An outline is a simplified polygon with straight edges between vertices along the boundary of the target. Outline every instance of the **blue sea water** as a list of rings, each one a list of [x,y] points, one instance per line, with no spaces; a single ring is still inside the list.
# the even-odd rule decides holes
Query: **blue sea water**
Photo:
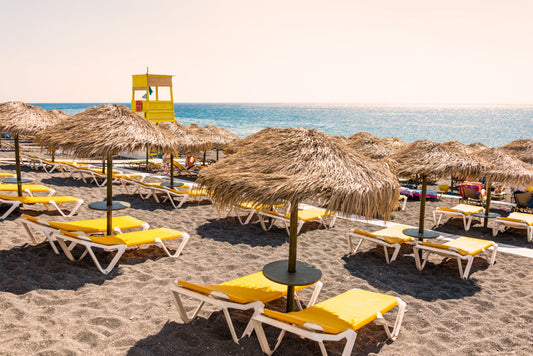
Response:
[[[366,131],[381,138],[394,136],[408,143],[421,139],[427,139],[438,142],[454,140],[469,144],[477,141],[489,146],[500,146],[518,138],[533,138],[533,106],[513,106],[509,105],[489,106],[460,105],[456,106],[432,105],[367,105],[345,104],[270,104],[175,103],[175,116],[177,121],[184,124],[196,123],[202,126],[209,124],[226,128],[235,133],[241,138],[267,127],[300,127],[314,128],[321,132],[348,137],[360,131]],[[46,110],[59,109],[70,115],[84,111],[88,107],[101,105],[103,103],[35,103]],[[130,103],[119,103],[129,107]]]

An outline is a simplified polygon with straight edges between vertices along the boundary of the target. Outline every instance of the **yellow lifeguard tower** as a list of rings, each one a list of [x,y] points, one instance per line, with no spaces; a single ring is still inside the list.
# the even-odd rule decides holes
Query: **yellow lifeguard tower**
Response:
[[[132,111],[139,113],[143,113],[146,118],[153,122],[175,122],[172,86],[172,75],[163,75],[147,74],[132,75]],[[154,87],[155,89],[155,98],[154,95]],[[159,99],[164,96],[163,100]]]

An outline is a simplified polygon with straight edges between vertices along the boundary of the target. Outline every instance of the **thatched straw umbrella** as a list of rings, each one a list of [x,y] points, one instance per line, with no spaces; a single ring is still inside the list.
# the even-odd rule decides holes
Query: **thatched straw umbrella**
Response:
[[[14,135],[16,170],[16,180],[14,181],[17,185],[18,196],[22,196],[22,183],[32,181],[30,180],[21,178],[20,164],[19,135],[26,135],[33,136],[39,131],[57,122],[57,118],[51,115],[45,110],[41,108],[21,102],[12,101],[4,103],[0,105],[0,130]]]
[[[239,137],[230,131],[224,128],[212,125],[208,125],[204,128],[210,131],[215,135],[219,136],[219,142],[213,146],[216,150],[216,156],[217,154],[216,160],[219,161],[219,150],[224,149],[232,142],[239,139]]]
[[[362,154],[372,159],[376,160],[380,160],[398,151],[403,147],[407,145],[397,138],[389,137],[385,139],[370,139],[348,140],[348,144],[353,148]]]
[[[468,145],[468,147],[472,149],[472,152],[474,152],[487,148],[487,146],[482,143],[478,142],[476,142]]]
[[[503,149],[509,153],[515,156],[526,163],[533,164],[533,139],[517,139],[501,147]]]
[[[454,149],[462,153],[467,155],[472,153],[474,150],[469,146],[465,144],[458,141],[448,141],[443,143],[444,146]]]
[[[312,130],[301,128],[284,129],[278,128],[267,128],[252,135],[254,142],[248,137],[235,143],[238,148],[235,153],[205,169],[201,170],[198,182],[212,192],[214,201],[224,204],[237,204],[252,201],[267,205],[274,205],[280,200],[291,202],[290,214],[288,275],[295,276],[299,273],[296,260],[298,204],[308,199],[322,202],[328,210],[371,217],[381,214],[386,220],[398,202],[398,185],[396,177],[385,164],[370,161],[332,136]],[[288,308],[292,308],[294,287],[288,286]],[[238,143],[244,141],[244,146]]]
[[[56,147],[71,151],[75,156],[92,157],[107,157],[107,199],[103,202],[92,203],[88,207],[107,211],[107,235],[112,234],[112,211],[128,207],[127,204],[112,201],[112,160],[113,156],[125,151],[130,152],[141,150],[155,149],[162,152],[174,153],[179,145],[177,139],[168,132],[160,129],[153,123],[141,116],[120,105],[104,105],[90,108],[38,133],[35,139],[42,144],[52,144]]]
[[[204,150],[211,146],[201,137],[194,134],[184,125],[180,123],[175,122],[173,123],[164,123],[160,124],[160,127],[169,132],[179,141],[178,151],[195,152]],[[174,153],[170,153],[170,182],[169,187],[175,187],[174,180],[174,162],[173,164]]]
[[[410,176],[414,174],[419,174],[422,178],[422,189],[420,210],[419,229],[408,229],[404,233],[417,238],[430,238],[437,237],[438,233],[428,230],[424,230],[424,222],[427,180],[428,175],[434,175],[438,177],[454,174],[463,174],[469,177],[478,176],[485,170],[489,169],[490,166],[481,162],[477,161],[466,155],[442,144],[424,140],[420,140],[410,144],[390,157],[397,162],[396,170],[399,176]]]
[[[474,156],[484,160],[493,164],[493,167],[489,170],[485,172],[487,196],[485,207],[485,212],[484,227],[487,227],[489,217],[496,217],[490,215],[491,193],[491,186],[494,181],[520,185],[521,184],[525,184],[525,185],[533,183],[533,166],[530,165],[507,153],[503,150],[499,148],[487,148],[485,149],[474,153]]]
[[[375,141],[380,140],[379,137],[376,136],[367,132],[361,131],[349,137],[349,140],[355,141],[364,140],[370,140]]]
[[[65,119],[67,119],[71,116],[60,110],[54,109],[50,110],[48,110],[48,113],[57,119],[57,121],[59,121]],[[52,162],[54,162],[55,156],[55,148],[52,146],[48,148],[51,154],[51,158]]]
[[[474,152],[473,148],[465,144],[455,140],[451,141],[448,141],[443,143],[443,145],[449,148],[454,149],[460,152],[465,155],[468,155]],[[454,186],[454,177],[453,174],[450,178],[450,190],[452,190],[453,192]]]
[[[206,146],[203,152],[203,163],[205,166],[206,156],[206,152],[211,150],[220,140],[219,136],[215,134],[209,130],[194,123],[187,125],[187,129],[188,129],[190,133],[195,135],[204,142],[205,142]]]

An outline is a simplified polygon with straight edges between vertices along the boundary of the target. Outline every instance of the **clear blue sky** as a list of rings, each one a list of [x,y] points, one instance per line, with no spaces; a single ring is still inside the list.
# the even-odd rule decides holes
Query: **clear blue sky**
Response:
[[[152,74],[174,74],[174,98],[176,102],[343,102],[366,103],[510,103],[533,104],[533,1],[529,0],[379,0],[325,1],[183,0],[149,1],[103,0],[80,1],[53,0],[41,1],[2,1],[0,8],[0,31],[2,38],[0,102],[15,100],[30,102],[128,102],[131,95],[131,75],[144,73],[148,65]]]

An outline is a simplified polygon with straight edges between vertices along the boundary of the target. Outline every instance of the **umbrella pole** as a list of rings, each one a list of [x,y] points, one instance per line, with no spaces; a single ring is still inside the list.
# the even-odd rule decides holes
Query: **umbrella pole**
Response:
[[[206,151],[204,151],[203,156],[203,164],[205,167],[206,161]]]
[[[20,162],[19,141],[19,135],[15,134],[14,140],[15,148],[16,168],[17,188],[18,196],[21,197],[22,195],[22,190],[21,173]]]
[[[486,181],[487,197],[485,207],[485,213],[484,224],[484,228],[487,228],[488,222],[488,217],[490,208],[491,200],[491,190],[492,182],[490,179]]]
[[[296,273],[297,247],[297,237],[298,215],[298,201],[291,203],[290,221],[289,234],[289,250],[288,273]],[[293,310],[294,296],[295,291],[294,286],[288,286],[287,295],[287,312],[291,312]]]
[[[107,175],[107,200],[106,198],[107,206],[107,235],[112,235],[112,209],[111,211],[112,203],[112,178],[113,180],[112,173],[112,155],[110,152],[108,155],[107,162],[108,166]]]
[[[217,147],[216,152],[216,159],[218,162],[219,158],[219,150]]]
[[[426,199],[427,179],[427,175],[425,174],[423,175],[422,176],[422,193],[420,199],[420,208],[419,229],[419,234],[423,236],[424,230],[424,225],[425,209]]]
[[[149,152],[147,149],[146,154],[146,170],[148,173],[149,159]]]
[[[173,154],[170,154],[170,184],[172,189],[174,186],[174,167],[173,158]]]

